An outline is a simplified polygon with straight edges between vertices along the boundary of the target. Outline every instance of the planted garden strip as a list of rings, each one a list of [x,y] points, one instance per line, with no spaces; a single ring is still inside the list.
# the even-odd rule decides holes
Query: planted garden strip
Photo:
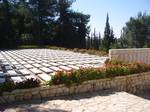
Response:
[[[94,91],[106,89],[112,89],[118,91],[124,91],[132,93],[137,93],[141,92],[145,89],[149,89],[150,87],[150,72],[146,72],[146,73],[135,74],[126,76],[121,76],[112,78],[102,79],[96,80],[86,81],[79,85],[73,85],[69,87],[67,87],[64,85],[43,86],[30,89],[21,89],[15,90],[11,92],[4,92],[0,98],[0,104],[8,103],[19,101],[38,99],[44,100],[42,99],[47,98],[52,98],[58,96],[74,94],[92,91]]]

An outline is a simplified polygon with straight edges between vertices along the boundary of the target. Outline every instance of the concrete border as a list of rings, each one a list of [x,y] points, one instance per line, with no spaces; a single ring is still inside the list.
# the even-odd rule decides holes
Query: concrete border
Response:
[[[130,62],[140,62],[148,64],[150,64],[150,48],[134,48],[130,49],[110,49],[109,51],[109,55],[110,59],[115,59],[119,60],[118,59],[123,61]]]

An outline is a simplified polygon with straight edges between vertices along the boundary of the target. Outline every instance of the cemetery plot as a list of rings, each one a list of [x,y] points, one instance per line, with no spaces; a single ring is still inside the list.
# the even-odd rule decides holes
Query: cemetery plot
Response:
[[[65,71],[67,72],[73,70],[77,70],[81,68],[93,67],[95,68],[99,67],[103,67],[105,60],[109,57],[101,57],[93,55],[84,54],[71,52],[71,51],[54,50],[48,49],[24,49],[22,50],[10,50],[0,51],[0,83],[6,82],[5,81],[7,76],[7,78],[9,78],[15,82],[20,82],[26,79],[34,78],[35,79],[37,78],[43,81],[47,81],[51,79],[52,75],[54,75],[59,71]]]

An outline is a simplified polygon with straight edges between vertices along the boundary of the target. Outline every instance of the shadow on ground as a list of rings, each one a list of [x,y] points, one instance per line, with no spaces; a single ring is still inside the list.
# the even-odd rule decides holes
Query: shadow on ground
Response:
[[[143,93],[137,94],[135,95],[138,96],[145,99],[150,100],[150,89],[148,90],[144,90]]]
[[[108,96],[112,95],[116,93],[116,91],[110,90],[104,90],[102,91],[92,92],[88,93],[76,94],[67,96],[63,96],[57,97],[51,99],[37,100],[28,101],[15,103],[16,104],[9,104],[1,106],[0,107],[0,112],[28,112],[71,112],[69,111],[58,109],[50,109],[51,105],[48,105],[49,103],[49,101],[62,100],[67,101],[71,101],[73,100],[78,101],[84,99],[88,99],[98,96]],[[136,96],[149,100],[150,100],[150,90],[144,90],[144,92],[139,94],[136,94]],[[48,107],[40,106],[39,105],[41,104],[47,105],[49,106]],[[11,111],[11,108],[15,108],[18,110],[14,111]],[[5,110],[9,109],[8,110],[8,111]],[[36,105],[34,106],[31,105]]]

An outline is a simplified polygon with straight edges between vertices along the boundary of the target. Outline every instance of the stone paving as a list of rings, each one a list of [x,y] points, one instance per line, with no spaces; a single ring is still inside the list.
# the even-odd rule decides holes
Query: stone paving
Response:
[[[6,80],[5,79],[6,76],[11,78],[14,82],[20,82],[27,79],[28,78],[37,78],[41,80],[41,82],[44,82],[50,80],[52,75],[59,71],[69,71],[78,69],[82,67],[84,68],[89,67],[95,67],[95,68],[103,66],[105,61],[108,57],[101,57],[93,55],[83,54],[79,53],[75,53],[70,51],[52,50],[48,49],[26,49],[22,50],[10,50],[0,51],[0,83],[2,83]]]
[[[27,102],[23,104],[18,103],[18,104],[9,105],[5,106],[0,106],[0,108],[1,112],[150,112],[150,91],[147,91],[142,94],[138,96],[124,92],[114,92],[110,90],[103,90],[105,91],[101,91],[90,93],[86,93],[75,95],[68,96],[56,97],[54,99],[48,100],[38,101],[40,100],[29,102]]]

